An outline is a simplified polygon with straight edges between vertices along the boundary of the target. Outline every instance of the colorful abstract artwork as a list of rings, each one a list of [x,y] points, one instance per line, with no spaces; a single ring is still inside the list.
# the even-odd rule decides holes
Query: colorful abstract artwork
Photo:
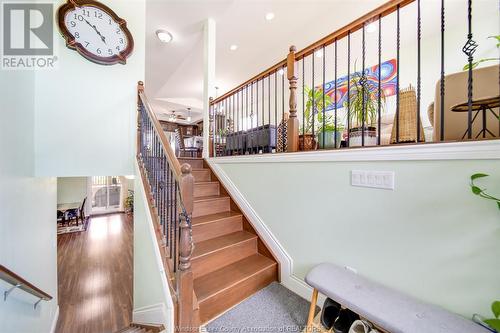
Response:
[[[392,96],[396,94],[397,78],[397,59],[392,59],[381,64],[380,76],[381,88],[384,92],[386,97]],[[347,100],[348,76],[345,76],[337,79],[337,91],[336,98],[334,97],[335,93],[335,81],[332,81],[325,84],[325,91],[326,95],[330,96],[332,101],[337,101],[326,109],[326,111],[330,111],[334,110],[336,105],[337,109],[343,108],[344,104]],[[374,91],[378,89],[379,72],[378,65],[376,65],[369,68],[365,69],[366,78],[370,82],[369,86],[373,87]],[[358,75],[361,75],[361,72],[357,72]]]

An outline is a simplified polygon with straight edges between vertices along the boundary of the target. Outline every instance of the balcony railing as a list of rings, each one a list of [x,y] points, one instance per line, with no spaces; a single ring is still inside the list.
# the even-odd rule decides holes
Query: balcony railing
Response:
[[[478,44],[475,40],[472,22],[475,2],[468,0],[425,2],[429,10],[423,11],[421,0],[392,0],[300,51],[292,46],[286,58],[223,95],[210,101],[210,156],[223,156],[291,152],[321,149],[332,149],[488,139],[500,138],[499,108],[500,104],[500,79],[498,63],[492,62],[492,66],[477,67],[475,53]],[[423,27],[424,22],[435,25],[434,44],[421,32],[434,27]],[[456,40],[456,34],[449,34],[447,29],[456,29],[457,23],[466,30],[462,38]],[[463,13],[463,18],[447,17],[447,6],[451,7],[450,11]],[[453,73],[448,62],[464,66],[464,70]],[[432,13],[438,24],[422,14]],[[462,50],[463,58],[457,59],[455,50]],[[492,29],[498,30],[498,22],[491,22]],[[492,8],[498,10],[498,4],[492,1]],[[493,45],[498,41],[480,40]],[[477,1],[478,6],[485,6],[486,2]]]

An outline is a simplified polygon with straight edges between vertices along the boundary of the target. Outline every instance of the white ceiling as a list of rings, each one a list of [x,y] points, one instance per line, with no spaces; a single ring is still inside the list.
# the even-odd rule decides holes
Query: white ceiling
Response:
[[[160,115],[174,110],[185,110],[188,107],[192,108],[193,121],[202,118],[203,68],[203,23],[208,18],[214,18],[217,28],[216,65],[216,84],[219,88],[219,96],[286,57],[290,45],[296,45],[299,50],[382,4],[388,0],[147,0],[146,53],[146,91],[157,113],[166,121],[166,116]],[[439,30],[439,1],[428,0],[423,2],[423,36],[436,35]],[[466,11],[462,1],[447,1],[447,22],[449,26],[457,25],[461,30],[465,28],[464,22]],[[415,19],[402,19],[402,37],[406,33],[414,36],[407,41],[415,43]],[[160,43],[154,32],[159,29],[166,29],[174,35],[174,41],[169,44]],[[274,21],[266,21],[264,15],[269,12],[275,13]],[[496,0],[483,0],[482,5],[486,2],[495,8]],[[228,50],[233,43],[239,46],[235,52]],[[383,43],[393,43],[387,37]],[[179,111],[178,115],[187,113]]]

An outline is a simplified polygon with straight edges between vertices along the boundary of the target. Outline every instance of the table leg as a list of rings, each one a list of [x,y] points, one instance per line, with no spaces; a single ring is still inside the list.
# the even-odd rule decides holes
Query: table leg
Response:
[[[307,323],[306,332],[312,332],[313,327],[312,326],[312,325],[314,318],[315,311],[317,303],[318,295],[318,290],[314,288],[313,292],[310,306]]]

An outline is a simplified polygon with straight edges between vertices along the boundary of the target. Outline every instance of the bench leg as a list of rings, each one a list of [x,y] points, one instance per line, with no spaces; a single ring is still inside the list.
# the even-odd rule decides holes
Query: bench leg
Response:
[[[313,328],[312,323],[313,325],[314,316],[317,303],[318,295],[318,290],[314,288],[312,296],[311,301],[307,323],[307,327],[306,328],[307,332],[312,332]]]

